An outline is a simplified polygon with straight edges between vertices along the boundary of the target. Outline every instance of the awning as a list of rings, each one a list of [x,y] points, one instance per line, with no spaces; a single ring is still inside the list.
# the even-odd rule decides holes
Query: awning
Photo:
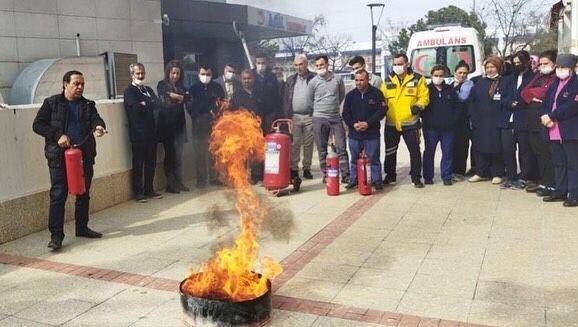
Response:
[[[269,39],[301,36],[311,34],[312,26],[311,21],[288,15],[245,5],[229,4],[204,1],[178,0],[163,0],[161,4],[162,13],[167,14],[170,20],[169,25],[163,27],[163,31],[190,37],[213,38],[228,40],[238,40],[234,30],[232,22],[236,22],[237,28],[243,31],[248,42]]]

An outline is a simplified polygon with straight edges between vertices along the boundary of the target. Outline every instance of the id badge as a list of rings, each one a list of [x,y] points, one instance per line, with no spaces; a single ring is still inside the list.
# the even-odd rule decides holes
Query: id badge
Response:
[[[501,99],[501,94],[499,93],[495,93],[493,97],[493,100],[498,101],[502,100]]]

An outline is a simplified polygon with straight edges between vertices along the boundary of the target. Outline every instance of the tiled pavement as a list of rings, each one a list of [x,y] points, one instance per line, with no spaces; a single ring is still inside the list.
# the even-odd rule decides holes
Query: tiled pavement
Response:
[[[268,326],[473,326],[478,325],[523,326],[578,326],[578,211],[539,201],[535,196],[521,191],[502,190],[488,183],[458,183],[448,188],[440,183],[417,190],[408,182],[406,155],[400,153],[400,181],[398,185],[387,187],[383,193],[362,197],[352,190],[335,197],[327,197],[319,179],[304,182],[303,192],[279,198],[269,198],[274,222],[262,235],[260,253],[281,260],[286,271],[274,281],[273,316]],[[0,245],[0,326],[179,326],[181,317],[178,284],[188,273],[190,267],[203,263],[218,245],[233,238],[237,231],[235,214],[223,187],[172,195],[144,204],[130,202],[93,214],[91,227],[106,234],[102,240],[73,238],[73,225],[67,224],[67,237],[60,252],[50,252],[46,247],[49,234],[45,231]],[[223,220],[232,222],[227,226],[214,223]]]

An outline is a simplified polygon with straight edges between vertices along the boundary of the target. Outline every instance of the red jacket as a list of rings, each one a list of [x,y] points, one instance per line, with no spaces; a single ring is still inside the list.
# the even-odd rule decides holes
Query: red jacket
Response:
[[[521,97],[526,104],[532,103],[532,99],[536,98],[542,100],[543,100],[545,95],[548,88],[555,79],[556,75],[554,72],[548,75],[544,75],[538,72],[534,77],[523,89],[521,93]]]

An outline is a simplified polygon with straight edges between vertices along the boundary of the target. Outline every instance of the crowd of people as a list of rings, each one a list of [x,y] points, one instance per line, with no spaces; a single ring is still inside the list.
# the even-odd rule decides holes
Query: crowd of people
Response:
[[[200,65],[198,73],[199,82],[186,89],[183,82],[184,73],[180,61],[170,61],[166,66],[164,79],[158,82],[156,90],[145,84],[145,66],[139,62],[130,65],[131,83],[123,92],[132,152],[132,190],[135,201],[145,203],[151,198],[163,198],[154,188],[158,142],[163,145],[166,192],[177,193],[190,191],[183,181],[182,152],[187,139],[185,114],[190,115],[195,168],[194,175],[198,189],[222,183],[213,168],[209,145],[212,124],[221,109],[235,110],[242,107],[261,118],[263,134],[269,133],[273,120],[284,117],[292,119],[291,178],[313,179],[312,166],[313,142],[317,147],[322,183],[326,181],[326,157],[332,148],[338,157],[341,180],[347,190],[357,186],[357,160],[363,153],[370,162],[370,181],[376,190],[395,183],[398,145],[402,137],[410,153],[410,177],[416,189],[434,183],[434,160],[438,142],[441,147],[440,178],[445,186],[467,179],[471,183],[489,181],[503,189],[523,189],[534,192],[546,202],[562,202],[567,208],[578,205],[578,56],[547,51],[541,53],[534,64],[528,51],[519,51],[507,59],[491,55],[483,63],[485,74],[468,80],[469,65],[462,61],[454,68],[452,78],[448,67],[436,64],[431,70],[431,82],[411,69],[407,55],[401,53],[394,56],[392,73],[382,79],[367,71],[363,57],[355,57],[349,61],[356,87],[346,93],[343,80],[329,69],[328,56],[320,55],[315,58],[312,72],[306,55],[297,55],[293,61],[294,72],[285,79],[282,69],[271,69],[266,56],[255,56],[255,69],[246,69],[239,73],[232,62],[225,65],[221,76],[216,77],[211,67]],[[63,151],[74,144],[82,150],[86,193],[77,196],[75,209],[76,237],[101,238],[102,234],[88,228],[89,193],[96,150],[95,137],[106,134],[105,124],[98,113],[94,102],[83,97],[84,77],[80,71],[69,71],[63,76],[63,92],[45,99],[33,123],[33,130],[46,139],[45,151],[51,179],[49,218],[50,241],[47,246],[55,250],[62,246],[65,202],[68,194]],[[250,180],[255,185],[263,180],[263,162],[252,162]],[[382,139],[386,148],[383,166],[381,159]],[[422,134],[425,146],[423,153],[420,148]],[[382,138],[380,122],[385,119]],[[468,154],[471,168],[467,170]]]

